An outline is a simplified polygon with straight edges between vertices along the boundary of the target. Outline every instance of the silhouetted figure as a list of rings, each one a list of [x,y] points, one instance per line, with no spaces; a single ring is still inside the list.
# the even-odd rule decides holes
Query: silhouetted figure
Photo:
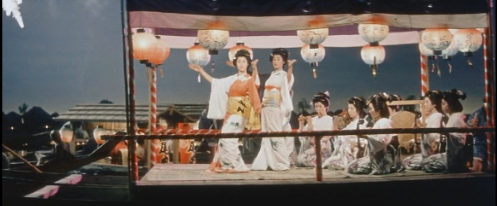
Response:
[[[10,161],[6,154],[2,152],[2,169],[8,169],[10,166]]]
[[[62,141],[59,131],[56,130],[52,130],[50,134],[51,139],[55,142],[55,146],[52,158],[52,160],[66,160],[75,159],[75,157],[70,151],[70,147],[69,143],[63,142]]]

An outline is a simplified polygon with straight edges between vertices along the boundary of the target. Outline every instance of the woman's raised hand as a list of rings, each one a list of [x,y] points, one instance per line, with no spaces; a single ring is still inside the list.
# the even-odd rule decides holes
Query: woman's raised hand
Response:
[[[291,66],[293,66],[293,64],[298,60],[294,59],[290,59],[292,60],[288,60],[288,64],[289,68]]]
[[[189,64],[189,68],[197,72],[199,72],[203,70],[203,69],[200,65],[194,64]]]
[[[252,69],[257,69],[257,64],[259,60],[257,59],[256,59],[252,61],[251,66],[254,68]]]
[[[304,121],[305,123],[306,117],[301,114],[298,118],[298,121],[303,123]]]

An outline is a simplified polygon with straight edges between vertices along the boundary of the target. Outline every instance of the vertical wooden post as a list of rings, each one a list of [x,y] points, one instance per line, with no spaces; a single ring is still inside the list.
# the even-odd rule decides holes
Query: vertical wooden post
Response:
[[[318,181],[322,181],[322,162],[321,157],[322,159],[321,150],[321,146],[320,141],[322,137],[320,136],[315,136],[314,141],[315,141],[315,145],[316,163],[316,168],[315,166],[316,174],[316,180]]]

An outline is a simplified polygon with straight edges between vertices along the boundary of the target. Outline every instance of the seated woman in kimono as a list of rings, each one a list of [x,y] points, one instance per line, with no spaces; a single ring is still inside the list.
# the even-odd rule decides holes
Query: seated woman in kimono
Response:
[[[188,65],[191,69],[200,73],[207,81],[211,82],[211,92],[208,111],[207,118],[212,119],[224,119],[221,133],[229,133],[242,132],[244,129],[253,109],[256,114],[260,114],[261,108],[261,104],[253,78],[249,74],[248,70],[251,64],[250,54],[247,50],[241,49],[235,55],[233,63],[239,71],[235,74],[221,79],[214,78],[204,71],[201,66],[193,64]],[[242,158],[237,138],[221,138],[218,143],[214,157],[207,171],[212,172],[249,172],[250,170],[245,164]]]
[[[365,156],[353,161],[348,165],[347,170],[349,173],[356,174],[372,174],[376,175],[381,174],[387,174],[392,172],[391,167],[393,160],[387,153],[387,146],[390,144],[393,134],[371,134],[366,136],[360,136],[361,138],[365,138],[368,140],[368,144]],[[369,107],[369,112],[374,123],[372,129],[388,129],[392,128],[392,123],[389,117],[389,113],[387,104],[388,96],[384,93],[380,93],[374,95],[369,98],[367,104]]]
[[[466,133],[456,132],[449,132],[451,133],[445,134],[447,143],[446,146],[446,152],[432,155],[428,159],[423,166],[423,170],[426,172],[443,172],[450,173],[469,172],[469,169],[466,165],[467,158],[463,149],[466,142]],[[464,120],[466,116],[462,113],[463,107],[459,100],[460,99],[464,100],[466,97],[465,93],[456,89],[451,89],[453,90],[443,92],[441,102],[443,111],[449,118],[446,124],[442,125],[445,127],[456,128],[463,128],[467,126]]]
[[[358,145],[358,137],[355,135],[342,135],[336,137],[336,150],[334,150],[331,156],[323,162],[323,168],[328,168],[332,170],[342,170],[351,162],[356,159],[359,148],[359,146],[363,146],[367,144],[367,140],[362,138],[360,139]],[[365,109],[366,107],[366,100],[362,97],[353,96],[348,101],[348,108],[347,110],[348,114],[352,120],[342,130],[353,130],[362,129],[366,128],[367,122],[363,119],[366,115]]]
[[[305,117],[302,115],[298,118],[299,122],[299,131],[311,131],[334,130],[333,117],[329,116],[327,113],[330,105],[329,94],[328,92],[319,92],[313,97],[312,102],[317,113],[315,117],[309,116]],[[316,167],[315,138],[316,137],[310,136],[300,136],[299,140],[301,144],[297,158],[296,166],[301,167]],[[321,138],[320,142],[321,150],[321,162],[331,156],[331,142],[330,140],[331,136],[326,136]],[[304,125],[305,121],[307,124]]]
[[[438,90],[431,90],[425,93],[421,107],[422,116],[418,119],[416,121],[415,127],[420,128],[437,128],[442,126],[443,117],[442,110],[442,93]],[[422,153],[412,155],[405,158],[402,162],[403,166],[408,169],[417,170],[422,170],[424,162],[426,162],[431,155],[438,153],[438,146],[440,143],[440,133],[427,133],[422,135],[420,148]]]

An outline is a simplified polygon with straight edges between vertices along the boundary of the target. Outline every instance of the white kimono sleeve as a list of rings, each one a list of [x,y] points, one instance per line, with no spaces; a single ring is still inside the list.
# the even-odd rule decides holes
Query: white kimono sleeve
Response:
[[[373,135],[368,135],[368,139],[371,144],[372,152],[377,152],[385,148],[390,143],[392,136],[392,134],[377,134]],[[390,119],[385,118],[381,118],[373,125],[372,129],[383,129],[392,128]]]
[[[209,103],[207,118],[210,119],[224,119],[226,113],[228,97],[228,93],[231,86],[236,78],[236,74],[234,75],[220,79],[213,78],[211,85],[211,92],[210,96]]]
[[[467,126],[464,120],[465,119],[465,115],[461,113],[455,113],[451,115],[445,127],[452,127],[463,128],[467,127]],[[456,138],[460,145],[464,145],[465,143],[466,137],[466,133],[456,132],[451,132],[450,134],[451,136]]]
[[[280,90],[282,98],[281,109],[281,110],[283,113],[284,114],[289,114],[292,110],[293,112],[293,103],[291,98],[290,93],[289,87],[286,75],[284,75],[282,79],[281,77],[281,90]]]

